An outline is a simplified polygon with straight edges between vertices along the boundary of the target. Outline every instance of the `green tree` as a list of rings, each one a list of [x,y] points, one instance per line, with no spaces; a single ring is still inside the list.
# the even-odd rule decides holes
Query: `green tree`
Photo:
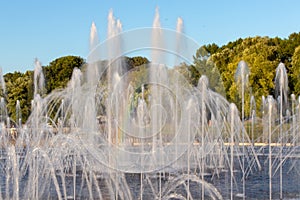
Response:
[[[182,64],[181,62],[178,66],[174,66],[174,69],[176,72],[181,74],[185,80],[187,80],[189,84],[192,84],[192,80],[191,75],[192,75],[191,71],[190,71],[193,66],[189,65],[184,62]],[[196,80],[194,84],[195,86],[196,82]]]
[[[293,80],[293,70],[291,69],[292,67],[292,58],[294,54],[295,50],[300,44],[300,32],[298,33],[291,33],[287,39],[279,40],[280,41],[279,44],[280,47],[278,51],[278,56],[280,59],[280,61],[284,63],[286,68],[287,68],[287,72],[289,80]],[[290,91],[294,91],[297,93],[296,88],[295,90],[293,81],[289,81],[289,87]]]
[[[51,92],[52,90],[66,87],[72,75],[74,68],[81,68],[85,62],[84,59],[78,56],[64,56],[66,57],[61,57],[51,62],[48,66],[44,67],[46,83],[46,86],[47,94]]]
[[[146,57],[136,56],[134,57],[125,57],[123,58],[125,62],[127,70],[126,68],[127,72],[128,71],[136,67],[143,66],[141,65],[148,64],[149,62],[149,61]]]
[[[225,95],[221,77],[219,70],[213,61],[211,57],[211,54],[207,51],[207,47],[203,46],[197,50],[195,57],[194,55],[194,64],[191,68],[192,72],[192,77],[194,85],[199,83],[198,82],[199,78],[203,75],[207,76],[207,77],[209,81],[209,86],[212,90],[217,92],[223,95]],[[216,51],[217,47],[214,47],[215,50],[210,50],[212,51]]]
[[[245,97],[245,106],[246,116],[249,114],[250,96],[254,95],[258,109],[261,102],[261,96],[264,95],[272,94],[274,90],[274,84],[275,70],[280,61],[278,54],[280,47],[277,40],[277,42],[267,37],[257,37],[241,39],[234,42],[229,43],[218,50],[218,52],[212,55],[212,60],[216,65],[220,72],[228,100],[237,104],[238,108],[241,109],[241,97],[239,91],[239,87],[235,81],[234,78],[238,64],[243,59],[248,65],[250,70],[248,91]]]
[[[294,88],[293,93],[296,95],[300,95],[300,46],[298,46],[295,50],[293,56],[292,55],[292,60],[291,65],[292,63],[291,72],[291,81],[293,84]]]
[[[217,52],[218,52],[219,48],[220,49],[218,45],[214,43],[206,45],[203,46],[203,47],[206,51],[207,53],[208,51],[209,55],[211,55]]]
[[[28,71],[24,74],[19,72],[9,73],[5,75],[7,94],[7,108],[9,116],[15,121],[17,121],[16,116],[16,106],[17,100],[19,100],[20,104],[22,120],[23,124],[25,122],[30,114],[31,106],[31,102],[33,95],[33,72],[29,71]]]

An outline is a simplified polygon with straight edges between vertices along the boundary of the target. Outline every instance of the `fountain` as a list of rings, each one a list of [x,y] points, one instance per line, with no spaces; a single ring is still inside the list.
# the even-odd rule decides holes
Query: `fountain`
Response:
[[[25,124],[21,124],[20,106],[17,102],[17,121],[13,122],[7,115],[4,98],[2,98],[0,106],[1,115],[0,188],[0,199],[164,199],[233,199],[300,198],[299,165],[300,150],[297,145],[299,140],[299,111],[300,101],[293,96],[293,104],[289,119],[285,118],[288,108],[284,74],[284,66],[280,63],[278,71],[279,98],[263,97],[262,106],[263,131],[259,137],[262,142],[259,146],[253,139],[253,130],[257,121],[255,99],[251,97],[251,140],[235,105],[229,102],[221,95],[210,89],[208,77],[204,73],[199,80],[197,87],[192,86],[182,74],[168,66],[169,63],[176,64],[183,62],[192,63],[192,56],[198,45],[182,33],[183,21],[179,17],[176,31],[166,30],[160,27],[159,14],[157,9],[152,27],[122,33],[122,23],[110,12],[108,18],[108,36],[104,43],[99,43],[96,26],[93,22],[91,28],[90,52],[85,73],[76,68],[67,87],[44,96],[44,78],[39,60],[35,61],[34,82],[35,89],[31,115]],[[151,62],[127,71],[124,56],[143,49],[151,55]],[[247,65],[244,61],[239,64],[237,75],[242,78],[242,95],[244,103],[245,86],[248,73]],[[12,141],[11,124],[16,125],[17,136]],[[245,117],[243,104],[242,119]],[[292,187],[286,180],[293,181]]]

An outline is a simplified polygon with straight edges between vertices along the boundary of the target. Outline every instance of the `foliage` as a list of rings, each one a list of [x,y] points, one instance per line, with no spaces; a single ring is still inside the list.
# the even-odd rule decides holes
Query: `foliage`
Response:
[[[83,65],[85,60],[80,57],[76,56],[66,56],[54,60],[54,61],[50,62],[49,66],[44,67],[44,71],[45,75],[46,83],[47,94],[51,92],[52,90],[66,87],[72,75],[74,68],[78,68],[80,69]]]
[[[291,66],[292,64],[291,71],[291,81],[292,79],[294,89],[293,92],[296,95],[300,95],[300,46],[298,46],[295,50],[293,55],[292,58]]]
[[[28,71],[24,74],[17,72],[13,73],[9,73],[4,76],[6,83],[7,96],[6,96],[8,115],[15,121],[17,121],[16,116],[16,103],[18,99],[20,102],[22,120],[23,124],[30,114],[31,108],[31,101],[33,97],[33,72],[29,71]]]
[[[127,71],[131,70],[132,69],[149,63],[149,60],[145,57],[138,56],[134,57],[124,57],[125,62],[127,67]]]
[[[265,96],[274,93],[274,87],[275,70],[281,60],[280,47],[281,43],[281,39],[271,39],[268,37],[258,37],[239,39],[234,42],[230,42],[217,50],[217,52],[210,56],[216,65],[220,72],[226,93],[226,96],[228,100],[235,103],[241,111],[241,93],[239,83],[234,81],[234,76],[236,72],[238,64],[243,59],[248,65],[250,70],[249,79],[245,93],[245,108],[246,116],[249,116],[250,98],[252,94],[256,98],[257,109],[260,108],[261,95]]]
[[[248,64],[250,72],[246,89],[245,104],[246,117],[249,116],[250,98],[252,94],[255,98],[256,102],[256,108],[259,109],[262,95],[274,95],[275,84],[274,86],[275,70],[279,63],[283,62],[286,66],[289,79],[289,92],[300,96],[300,33],[291,33],[288,38],[282,39],[278,37],[273,38],[256,36],[242,39],[240,38],[222,46],[219,46],[213,43],[202,46],[195,53],[194,58],[194,62],[191,64],[182,63],[178,66],[174,66],[174,70],[179,71],[191,85],[196,86],[201,75],[206,75],[210,82],[211,89],[223,94],[230,102],[234,102],[241,110],[241,98],[240,83],[234,79],[238,64],[242,59]],[[17,72],[5,74],[6,94],[0,89],[0,95],[5,98],[9,115],[15,120],[16,112],[16,103],[19,99],[21,107],[23,122],[26,120],[30,113],[33,96],[33,71],[28,71],[24,73]],[[47,66],[43,66],[46,82],[46,93],[48,94],[54,90],[66,87],[71,77],[74,68],[79,68],[84,73],[87,69],[87,64],[83,58],[76,56],[66,56],[55,59]],[[135,88],[134,101],[136,103],[141,94],[140,90],[142,85],[147,78],[147,64],[151,62],[145,57],[138,56],[136,57],[122,57],[122,63],[125,64],[122,73],[128,73],[128,82]],[[106,85],[106,72],[107,67],[101,73],[101,77],[105,80],[100,83]],[[99,61],[97,67],[107,66],[109,61]],[[145,94],[147,97],[148,90],[147,85],[144,85],[145,89]]]
[[[215,52],[218,46],[212,45],[207,48],[205,46],[201,47],[197,50],[196,54],[194,57],[194,64],[191,68],[193,76],[193,85],[198,85],[198,81],[201,76],[204,75],[208,78],[209,82],[209,85],[212,90],[219,93],[223,95],[225,95],[220,73],[217,67],[213,61],[210,57],[211,54],[207,51],[207,49],[211,52]]]

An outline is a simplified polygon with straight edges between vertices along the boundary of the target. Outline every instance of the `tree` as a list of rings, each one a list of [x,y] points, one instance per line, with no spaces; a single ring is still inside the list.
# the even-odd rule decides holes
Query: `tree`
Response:
[[[287,70],[288,77],[291,81],[292,79],[293,73],[291,67],[292,69],[292,58],[294,54],[295,50],[300,44],[300,32],[298,33],[294,33],[290,34],[288,38],[283,40],[280,40],[279,44],[279,48],[278,55],[280,59],[280,61],[284,63]],[[289,87],[291,91],[293,91],[298,92],[294,89],[294,85],[292,81],[289,82]]]
[[[206,45],[203,46],[203,47],[209,54],[210,55],[214,54],[214,53],[218,52],[219,48],[220,50],[219,46],[214,43]]]
[[[54,61],[50,62],[50,64],[44,68],[45,72],[46,86],[47,94],[51,92],[52,90],[66,87],[68,82],[70,79],[72,75],[74,68],[81,68],[85,62],[84,59],[78,56],[66,56],[54,60]]]
[[[300,46],[298,46],[295,50],[293,56],[292,55],[292,60],[291,65],[292,63],[291,72],[291,81],[294,87],[294,91],[293,91],[295,95],[300,95]]]
[[[33,72],[29,71],[28,71],[24,74],[19,72],[9,73],[5,75],[7,94],[7,108],[9,116],[15,121],[17,122],[16,115],[16,108],[17,100],[19,100],[20,104],[22,120],[23,124],[27,119],[30,114],[31,108],[31,101],[33,97]]]
[[[209,81],[209,86],[212,90],[222,94],[223,95],[225,95],[224,90],[223,84],[221,78],[219,70],[213,61],[211,57],[211,54],[207,51],[207,47],[203,46],[197,50],[195,57],[194,55],[194,64],[191,68],[193,76],[192,75],[194,85],[197,85],[198,83],[199,78],[203,75],[207,76],[207,77]]]
[[[237,41],[228,43],[228,45],[221,47],[219,51],[211,56],[213,60],[220,72],[228,100],[235,103],[240,110],[241,106],[241,98],[238,89],[238,84],[234,79],[235,74],[239,61],[244,60],[248,65],[250,70],[249,81],[249,87],[248,92],[245,97],[245,110],[247,115],[249,111],[250,101],[250,96],[253,95],[256,100],[256,104],[260,106],[261,96],[264,95],[272,94],[274,90],[274,84],[275,70],[280,61],[278,55],[279,49],[278,40],[277,42],[267,37],[256,37],[250,38],[240,39]]]
[[[136,67],[143,66],[141,65],[148,64],[149,62],[149,60],[145,57],[137,56],[135,57],[125,57],[123,58],[125,62],[127,70],[128,71]]]

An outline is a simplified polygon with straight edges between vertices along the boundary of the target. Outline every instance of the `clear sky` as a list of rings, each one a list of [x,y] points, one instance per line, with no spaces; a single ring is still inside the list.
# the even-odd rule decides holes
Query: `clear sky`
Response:
[[[47,65],[56,58],[69,55],[75,55],[86,58],[89,50],[89,34],[92,21],[96,24],[100,40],[105,40],[107,29],[107,17],[109,10],[113,9],[115,17],[121,20],[124,31],[145,27],[149,27],[152,25],[156,7],[159,7],[161,23],[162,28],[176,29],[176,21],[179,16],[184,20],[185,33],[201,45],[212,43],[223,45],[230,41],[251,36],[263,36],[287,38],[291,33],[300,31],[300,0],[253,0],[249,1],[243,0],[200,0],[188,1],[182,0],[174,1],[160,0],[162,1],[140,0],[64,0],[60,1],[56,0],[36,0],[12,1],[1,0],[0,5],[0,65],[4,73],[18,71],[23,72],[34,69],[34,61],[37,57],[43,65]]]

